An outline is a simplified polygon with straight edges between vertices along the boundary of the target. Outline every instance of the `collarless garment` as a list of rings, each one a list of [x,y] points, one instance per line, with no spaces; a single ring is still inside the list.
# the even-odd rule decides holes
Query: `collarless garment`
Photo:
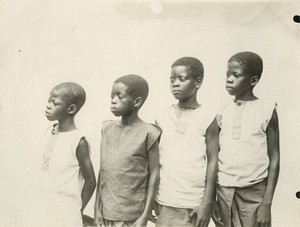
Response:
[[[44,195],[48,200],[48,204],[46,204],[46,220],[52,221],[56,222],[56,226],[78,226],[82,225],[81,215],[80,211],[82,203],[81,198],[81,192],[84,181],[76,154],[76,150],[81,138],[84,137],[83,133],[78,129],[67,132],[58,132],[53,128],[49,128],[46,133],[46,148],[43,156],[42,171],[44,180]]]
[[[148,152],[159,138],[161,131],[157,126],[143,122],[138,123],[134,126],[122,126],[117,121],[104,121],[102,129],[100,175],[101,198],[103,209],[103,216],[105,219],[119,221],[130,221],[135,220],[141,216],[144,210],[147,194],[149,176],[148,163]]]
[[[167,109],[164,113],[157,117],[157,123],[162,129],[162,135],[159,146],[160,150],[160,182],[156,201],[162,205],[183,208],[194,208],[199,205],[203,197],[205,188],[206,170],[206,144],[205,140],[206,136],[206,131],[216,115],[201,105],[194,109],[184,109],[177,106],[179,105],[173,105]]]
[[[234,187],[244,187],[253,185],[264,180],[268,174],[269,161],[267,147],[267,139],[266,130],[276,105],[275,103],[258,99],[253,101],[243,101],[229,102],[217,117],[219,126],[221,129],[219,137],[220,148],[219,157],[219,162],[218,183],[223,186]]]

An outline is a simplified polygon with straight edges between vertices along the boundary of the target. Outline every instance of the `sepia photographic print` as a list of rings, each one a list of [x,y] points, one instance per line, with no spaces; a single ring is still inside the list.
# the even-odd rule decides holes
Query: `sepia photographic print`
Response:
[[[204,215],[201,226],[216,226],[209,213],[196,208],[204,198],[214,197],[216,180],[218,198],[232,199],[237,212],[244,209],[231,193],[245,193],[243,200],[254,199],[253,190],[263,194],[256,210],[258,219],[271,222],[266,227],[300,226],[300,154],[299,150],[300,82],[300,1],[227,1],[223,0],[211,1],[165,1],[161,0],[129,1],[80,1],[0,0],[0,226],[98,226],[101,218],[98,211],[111,221],[105,222],[107,226],[125,225],[170,226],[195,226],[200,213]],[[181,218],[171,207],[186,209],[186,225],[172,224],[165,219],[154,223],[138,217],[155,213],[151,203],[156,199],[161,217]],[[244,72],[254,76],[237,93],[231,85]],[[259,102],[264,99],[264,103],[238,112],[228,105],[244,106],[244,101]],[[253,226],[248,222],[236,223],[232,213],[227,226]],[[261,148],[265,155],[242,152],[250,147]],[[226,138],[227,118],[233,125],[233,134]],[[124,103],[128,99],[132,103],[121,111],[117,106],[117,102]],[[221,153],[234,143],[238,148],[235,152]],[[245,142],[251,133],[255,134],[254,142],[237,143],[244,138]],[[184,154],[166,152],[170,147],[184,150]],[[199,115],[193,115],[201,106],[209,110],[210,115],[199,111]],[[174,113],[170,119],[164,118],[167,108],[171,108]],[[227,218],[224,209],[219,203],[222,222]],[[70,148],[70,153],[55,156],[53,151],[61,152]],[[140,129],[130,133],[125,128],[129,125]],[[205,168],[212,160],[220,167]],[[69,104],[53,115],[52,109]],[[187,80],[192,81],[189,88],[181,88]],[[239,178],[229,177],[232,172],[243,175]],[[236,160],[243,160],[244,165],[235,167]],[[47,194],[51,189],[56,190],[57,197]],[[269,203],[269,208],[262,209],[261,202]],[[49,182],[44,172],[53,174]],[[130,197],[129,187],[137,190]],[[190,142],[184,142],[186,134],[190,135]],[[73,102],[60,103],[65,97]],[[220,153],[213,145],[221,144]],[[132,178],[124,175],[133,170]],[[100,170],[102,182],[97,182]],[[193,91],[183,95],[184,89]],[[126,213],[126,218],[115,209]],[[236,190],[250,187],[249,191]],[[191,102],[183,102],[192,96]],[[112,153],[122,150],[124,154]],[[176,128],[171,132],[175,120]],[[166,138],[174,135],[174,140]],[[128,159],[126,166],[121,164]],[[51,217],[53,222],[44,219]],[[194,77],[192,67],[196,68]],[[124,131],[118,129],[124,125]],[[198,153],[198,144],[202,153]],[[197,165],[201,165],[201,174]],[[234,192],[225,190],[234,188]],[[94,222],[95,215],[99,220]]]

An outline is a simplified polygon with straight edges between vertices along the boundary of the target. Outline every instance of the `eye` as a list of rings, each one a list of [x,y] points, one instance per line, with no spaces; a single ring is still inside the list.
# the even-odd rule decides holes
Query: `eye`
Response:
[[[235,76],[233,77],[237,78],[241,75],[239,75],[235,72],[227,72],[226,75],[227,78],[231,76]]]
[[[183,82],[184,82],[188,79],[184,77],[180,77],[180,81]]]
[[[233,76],[236,77],[236,73],[234,72],[228,71],[226,74],[227,77]]]
[[[58,104],[54,99],[50,98],[48,99],[48,103],[51,103],[55,106]]]
[[[125,98],[124,97],[124,95],[120,94],[118,94],[118,98],[121,99]]]

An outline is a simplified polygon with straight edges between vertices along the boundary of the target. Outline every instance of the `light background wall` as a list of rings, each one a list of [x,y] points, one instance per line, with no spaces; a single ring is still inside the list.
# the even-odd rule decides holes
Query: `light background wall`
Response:
[[[195,56],[203,62],[205,70],[204,82],[199,94],[199,101],[213,107],[217,110],[228,97],[224,88],[227,59],[235,53],[248,50],[258,53],[264,59],[264,73],[254,92],[261,98],[277,100],[281,134],[281,172],[272,208],[273,226],[300,226],[300,201],[295,198],[296,191],[300,190],[299,116],[300,106],[299,88],[300,63],[300,24],[293,23],[293,16],[299,14],[300,4],[296,2],[231,2],[161,1],[162,12],[154,13],[160,6],[156,1],[119,1],[114,3],[99,1],[65,1],[33,0],[29,1],[1,0],[0,5],[0,199],[0,226],[34,226],[35,212],[40,204],[36,199],[39,182],[36,176],[36,167],[40,162],[40,137],[50,124],[44,116],[44,109],[51,89],[60,82],[73,81],[82,85],[87,93],[87,102],[76,118],[78,127],[86,131],[92,147],[92,156],[96,172],[99,167],[99,150],[100,132],[102,121],[113,117],[109,110],[111,85],[114,80],[120,76],[131,73],[142,75],[148,80],[150,87],[150,95],[140,114],[145,121],[153,121],[155,114],[165,107],[175,102],[169,91],[170,65],[181,56]],[[92,216],[92,202],[85,211]]]

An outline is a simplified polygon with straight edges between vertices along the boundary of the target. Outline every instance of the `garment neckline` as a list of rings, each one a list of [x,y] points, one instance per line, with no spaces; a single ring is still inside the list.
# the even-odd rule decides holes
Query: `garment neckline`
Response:
[[[179,106],[178,103],[176,104],[174,104],[173,107],[178,109],[182,111],[190,111],[199,109],[199,108],[203,105],[199,104],[194,108],[184,108]]]
[[[142,119],[141,121],[131,125],[122,125],[120,120],[118,120],[114,122],[116,126],[126,128],[130,128],[137,127],[142,124],[145,123]]]
[[[261,99],[258,98],[253,100],[247,100],[249,101],[243,100],[233,99],[233,101],[235,104],[240,103],[253,103]]]
[[[77,128],[70,131],[59,132],[58,129],[58,123],[53,125],[53,129],[51,131],[52,134],[55,135],[61,134],[65,134],[77,131],[78,129]]]

